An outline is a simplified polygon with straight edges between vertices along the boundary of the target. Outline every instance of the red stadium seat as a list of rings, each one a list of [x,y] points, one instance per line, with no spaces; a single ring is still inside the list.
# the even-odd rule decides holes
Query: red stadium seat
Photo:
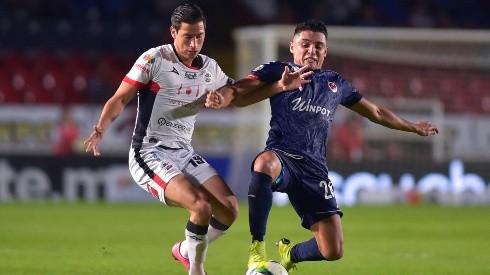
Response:
[[[75,53],[67,53],[63,55],[62,60],[63,66],[71,71],[88,71],[90,66],[89,65],[88,57],[83,54],[77,53],[73,52]]]
[[[23,99],[23,92],[17,90],[13,88],[10,76],[8,73],[2,70],[1,72],[0,70],[0,104],[18,103],[22,103]]]
[[[19,68],[23,68],[27,66],[26,62],[26,58],[23,52],[9,52],[5,54],[3,58],[3,64],[4,68],[11,70],[17,69]]]
[[[382,96],[390,98],[395,97],[400,97],[407,93],[407,81],[405,77],[397,75],[383,74],[380,79],[380,91]]]
[[[429,98],[434,97],[435,91],[435,81],[431,78],[424,76],[413,76],[408,80],[409,94],[407,94],[411,97],[422,98]]]
[[[60,65],[61,65],[56,56],[48,52],[35,52],[37,53],[33,53],[31,58],[32,60],[31,68],[40,72],[42,72],[48,69],[50,70],[54,70],[60,67]]]

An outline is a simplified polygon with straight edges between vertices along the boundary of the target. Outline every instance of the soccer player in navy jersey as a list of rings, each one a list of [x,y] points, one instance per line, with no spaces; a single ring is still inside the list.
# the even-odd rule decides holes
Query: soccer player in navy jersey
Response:
[[[301,225],[312,232],[314,237],[309,240],[293,245],[286,238],[277,242],[282,264],[288,271],[296,267],[296,263],[307,261],[333,261],[342,258],[344,252],[341,219],[343,214],[337,204],[333,185],[328,177],[327,158],[327,141],[335,112],[340,105],[348,108],[373,122],[392,129],[415,133],[421,136],[438,134],[438,127],[426,121],[415,123],[402,119],[391,111],[366,99],[346,80],[336,72],[321,69],[328,51],[327,40],[327,27],[321,22],[313,20],[297,24],[290,47],[295,62],[271,62],[260,66],[253,70],[251,74],[231,85],[209,93],[206,102],[206,106],[218,109],[232,103],[240,108],[270,97],[271,115],[269,134],[265,149],[257,155],[252,164],[252,174],[248,192],[249,212],[249,222],[252,241],[248,265],[267,260],[264,238],[268,216],[272,205],[272,192],[283,192],[288,194],[291,203],[301,220]],[[300,68],[310,70],[300,74],[293,75],[289,72],[297,72]],[[288,83],[299,88],[290,90],[283,83]]]

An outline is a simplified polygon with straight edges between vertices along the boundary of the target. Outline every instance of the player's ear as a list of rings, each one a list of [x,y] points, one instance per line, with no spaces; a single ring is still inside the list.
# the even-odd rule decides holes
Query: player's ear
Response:
[[[293,53],[293,44],[294,43],[290,42],[290,53]]]
[[[171,25],[170,30],[171,35],[175,40],[176,35],[176,31],[177,32],[175,28],[172,26]]]

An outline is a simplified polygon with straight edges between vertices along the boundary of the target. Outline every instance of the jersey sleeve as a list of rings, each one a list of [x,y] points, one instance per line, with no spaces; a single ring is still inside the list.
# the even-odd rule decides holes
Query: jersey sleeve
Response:
[[[161,56],[156,48],[152,48],[141,55],[136,61],[133,66],[125,77],[124,81],[140,89],[147,85],[153,78],[161,63]]]
[[[212,89],[215,90],[222,87],[222,86],[229,85],[233,85],[235,82],[235,80],[226,75],[215,60],[210,58],[210,61],[214,63],[213,67],[215,68],[214,74],[215,76],[215,81],[213,81]]]
[[[339,80],[338,82],[342,92],[342,99],[340,103],[344,106],[348,108],[354,105],[362,99],[362,94],[355,89],[348,81],[344,79],[339,75],[339,77],[338,75]]]
[[[253,70],[251,72],[248,76],[248,77],[260,80],[261,81],[267,83],[272,83],[281,79],[282,75],[284,71],[284,68],[287,64],[283,62],[275,61],[264,64],[262,65],[261,65]]]

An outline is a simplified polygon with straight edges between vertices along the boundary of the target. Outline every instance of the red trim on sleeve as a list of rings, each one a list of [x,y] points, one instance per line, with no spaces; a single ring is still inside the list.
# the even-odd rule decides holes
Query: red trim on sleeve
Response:
[[[155,93],[156,93],[160,90],[160,86],[155,82],[151,81],[147,84],[136,81],[132,79],[127,76],[125,76],[123,80],[125,82],[135,87],[139,90],[146,88]]]
[[[151,81],[147,84],[147,88],[153,92],[158,93],[158,92],[160,89],[160,88],[159,84],[153,81]]]
[[[127,76],[125,76],[123,80],[125,82],[137,88],[138,90],[144,88],[146,85],[147,84],[136,81],[132,79]]]
[[[246,78],[251,79],[258,80],[259,79],[257,75],[253,74],[248,74],[246,77]]]

